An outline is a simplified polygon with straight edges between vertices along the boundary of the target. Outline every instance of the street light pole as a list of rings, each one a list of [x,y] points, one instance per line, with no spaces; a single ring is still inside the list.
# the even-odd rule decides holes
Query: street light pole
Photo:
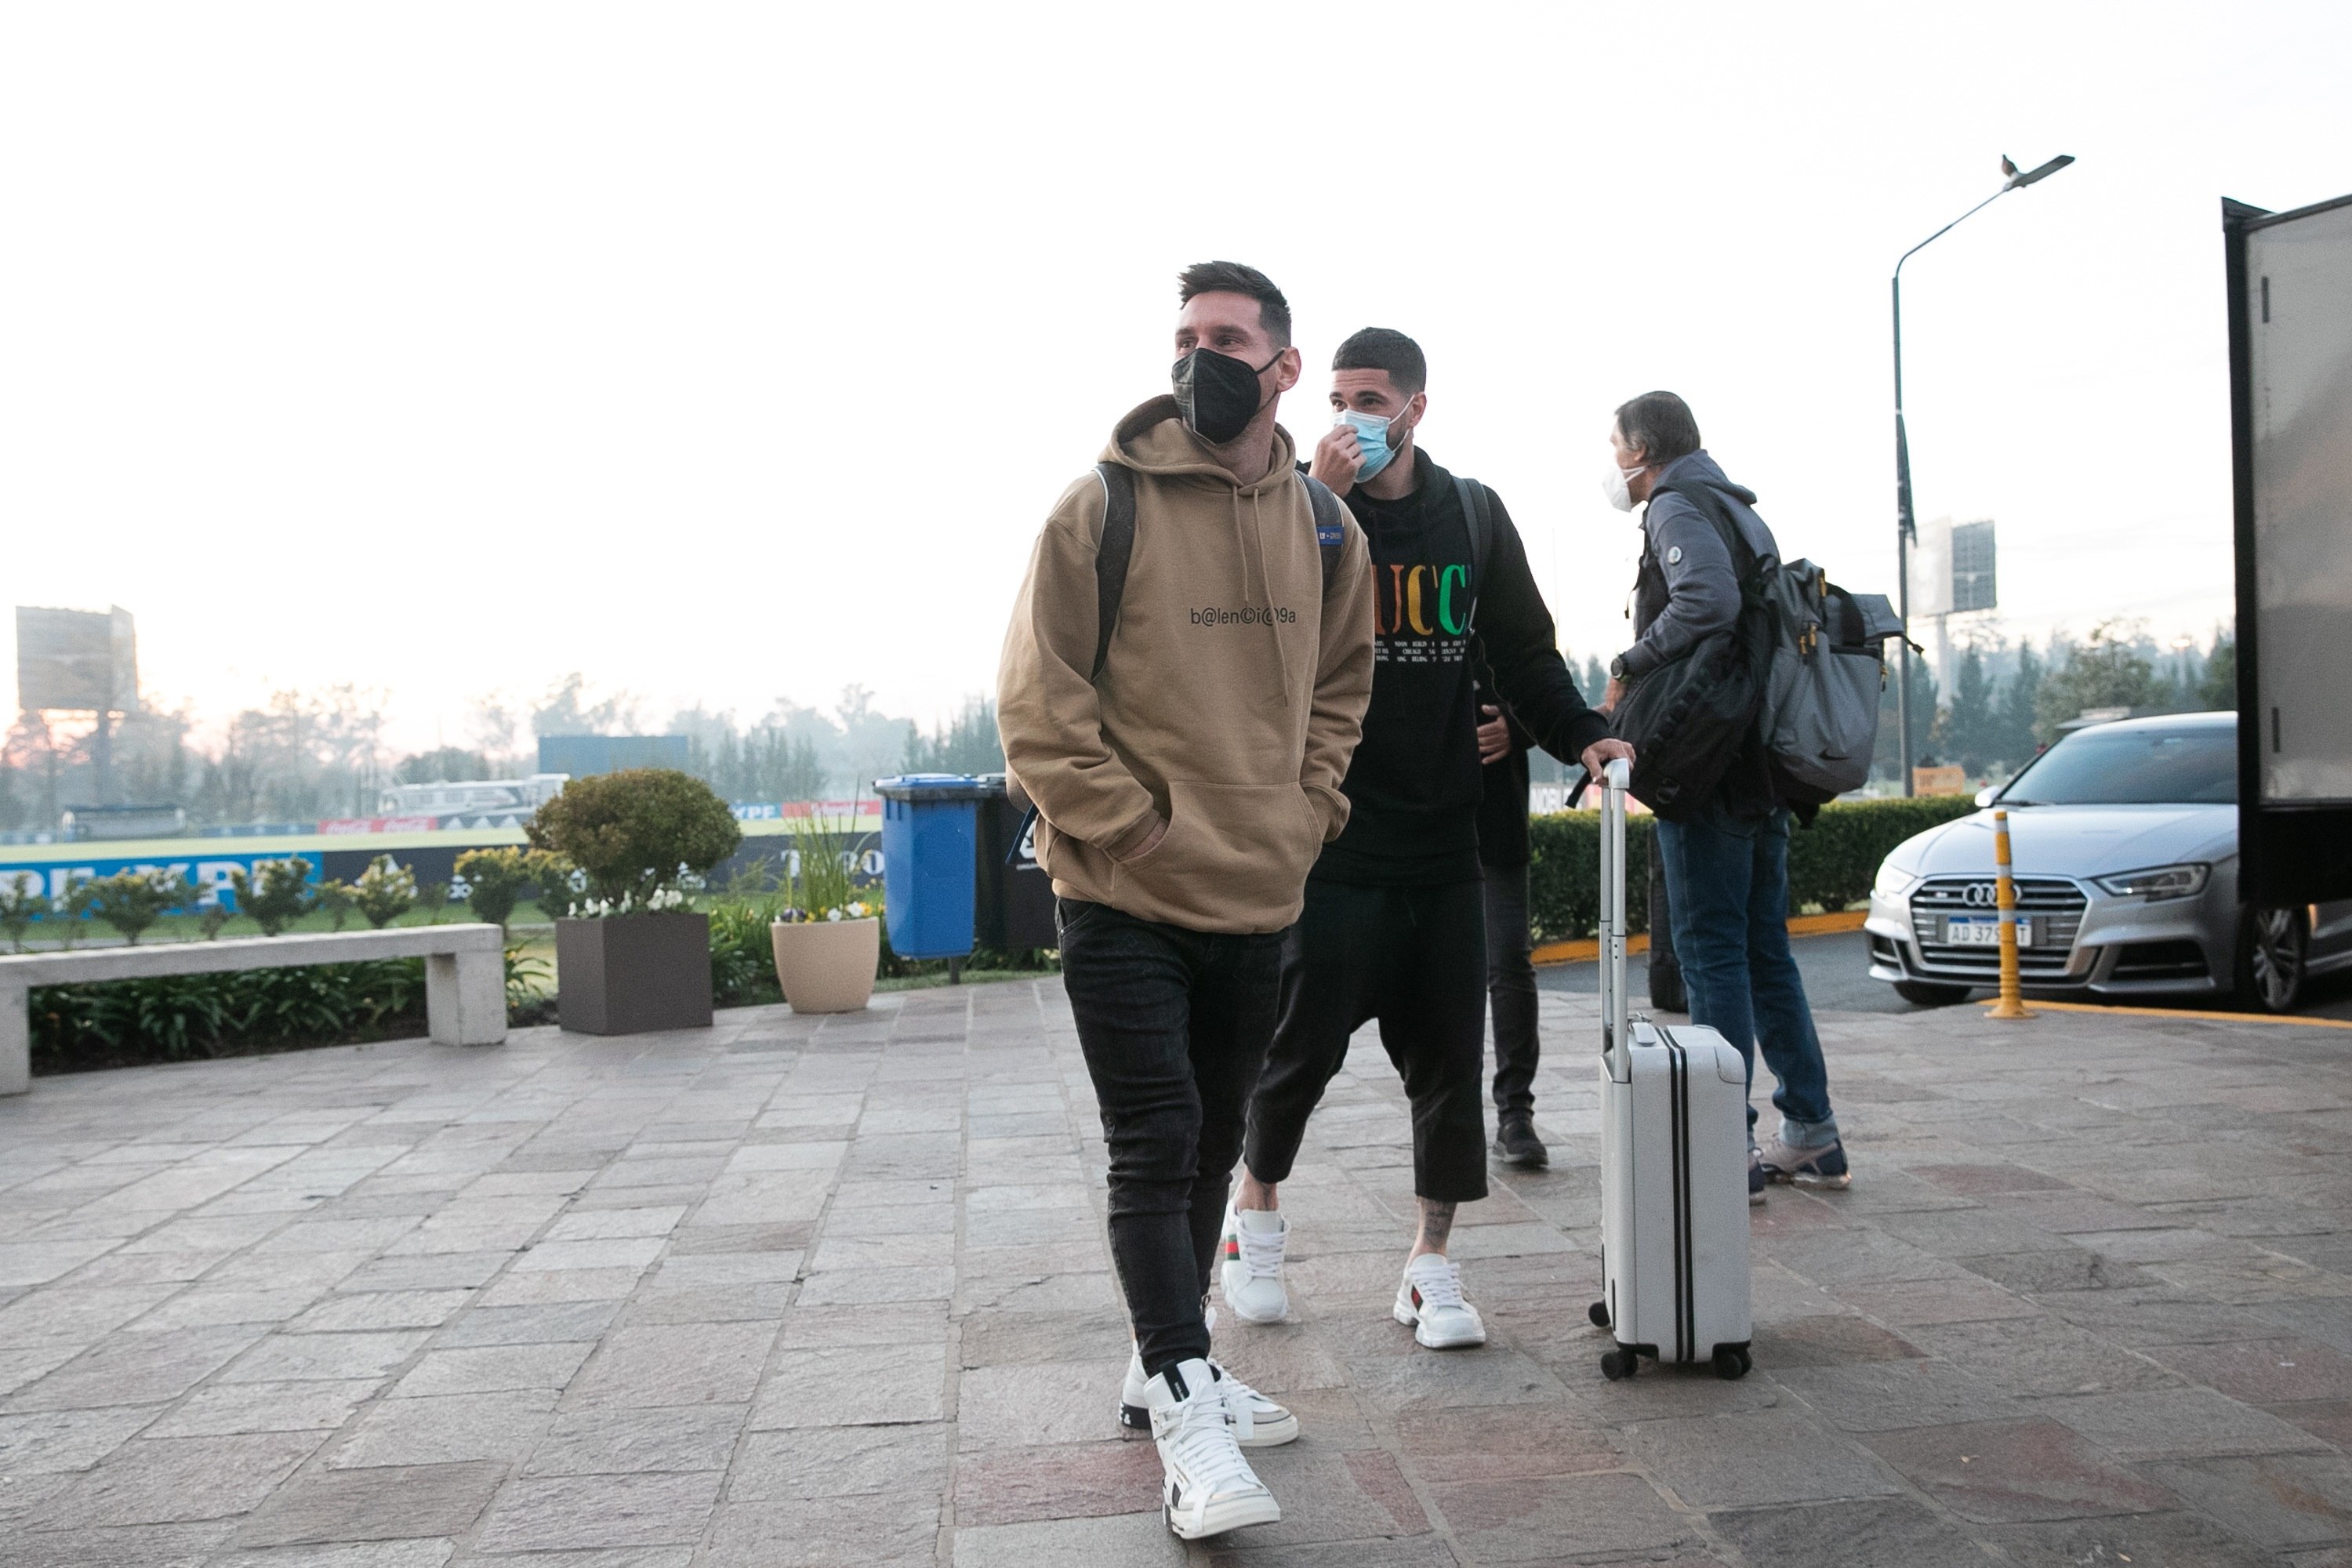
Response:
[[[2005,155],[2001,162],[2006,180],[2000,189],[1904,253],[1896,264],[1892,280],[1894,378],[1898,522],[1897,553],[1898,611],[1905,626],[1904,637],[1898,639],[1896,702],[1899,736],[1898,756],[1904,795],[1915,794],[1910,713],[1910,675],[1908,554],[1916,534],[1909,468],[1903,396],[1900,275],[1903,266],[1911,257],[2004,194],[2039,182],[2076,161],[2072,155],[2061,155],[2029,172],[2021,173]]]

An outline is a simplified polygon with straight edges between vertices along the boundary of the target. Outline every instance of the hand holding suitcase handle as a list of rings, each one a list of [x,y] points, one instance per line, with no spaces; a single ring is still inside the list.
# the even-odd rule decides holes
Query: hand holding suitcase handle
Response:
[[[1600,985],[1603,1028],[1603,1047],[1612,1078],[1620,1082],[1630,1081],[1630,1065],[1625,1054],[1630,1046],[1626,984],[1627,955],[1625,842],[1627,794],[1630,784],[1630,762],[1614,757],[1604,763],[1601,818],[1600,926]]]

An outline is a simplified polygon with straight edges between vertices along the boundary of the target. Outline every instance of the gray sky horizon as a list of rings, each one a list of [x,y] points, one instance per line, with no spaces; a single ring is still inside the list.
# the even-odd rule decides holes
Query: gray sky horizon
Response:
[[[1653,386],[1678,390],[1783,543],[1857,591],[1894,591],[1888,276],[1898,255],[1999,185],[1998,157],[2081,162],[1975,216],[1906,268],[1906,355],[1917,514],[1999,522],[2003,628],[2036,636],[2120,616],[2203,641],[2231,606],[2220,197],[2284,210],[2352,192],[2352,9],[2312,5],[1678,7],[1472,5],[1438,13],[1375,1],[1349,7],[16,7],[0,16],[0,187],[17,238],[0,253],[0,486],[8,602],[133,610],[146,689],[217,720],[281,687],[381,687],[398,748],[458,741],[474,698],[533,696],[567,670],[643,694],[649,719],[694,703],[754,719],[780,697],[827,710],[846,684],[928,723],[992,686],[1004,621],[1039,522],[1127,409],[1164,389],[1178,268],[1216,256],[1264,268],[1289,295],[1308,373],[1282,416],[1303,447],[1321,433],[1331,350],[1367,323],[1412,333],[1433,366],[1424,448],[1507,500],[1574,658],[1622,647],[1635,530],[1599,492],[1610,409]]]

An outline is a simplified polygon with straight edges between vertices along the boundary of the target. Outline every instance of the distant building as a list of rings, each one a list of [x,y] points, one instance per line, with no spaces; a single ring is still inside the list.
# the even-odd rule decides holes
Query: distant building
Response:
[[[400,817],[530,811],[560,794],[568,775],[559,773],[540,773],[521,780],[448,782],[387,786],[381,793],[378,808],[384,816]]]
[[[539,737],[539,767],[542,774],[556,773],[583,777],[627,769],[659,768],[684,771],[688,762],[688,739],[682,735],[550,735]]]

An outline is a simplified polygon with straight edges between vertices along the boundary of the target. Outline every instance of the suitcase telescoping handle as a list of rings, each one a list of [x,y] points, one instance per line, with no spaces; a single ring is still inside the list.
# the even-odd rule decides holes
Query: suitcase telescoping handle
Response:
[[[1603,1049],[1611,1077],[1618,1082],[1630,1082],[1630,1046],[1627,994],[1626,818],[1631,764],[1621,757],[1608,762],[1604,768],[1600,847],[1600,993],[1603,1028]]]

